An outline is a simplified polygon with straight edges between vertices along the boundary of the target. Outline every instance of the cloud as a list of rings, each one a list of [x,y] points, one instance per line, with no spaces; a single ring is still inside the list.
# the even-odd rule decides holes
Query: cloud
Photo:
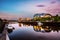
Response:
[[[37,5],[37,7],[45,7],[45,5]]]
[[[51,4],[57,3],[56,2],[56,1],[52,1]]]

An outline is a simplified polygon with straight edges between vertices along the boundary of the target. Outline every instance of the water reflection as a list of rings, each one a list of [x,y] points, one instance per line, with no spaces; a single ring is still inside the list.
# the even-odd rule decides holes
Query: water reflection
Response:
[[[34,31],[39,32],[51,32],[51,28],[47,26],[33,26],[34,30]]]
[[[23,24],[23,26],[27,26],[25,27],[32,25],[30,24]],[[22,27],[22,23],[18,23],[19,27]]]
[[[6,26],[6,28],[8,33],[12,33],[15,28],[11,25],[10,25]]]
[[[56,32],[54,31],[59,32],[60,28],[59,26],[42,26],[44,25],[41,26],[28,24],[23,24],[23,26],[28,27],[29,26],[33,26],[33,30],[37,32],[52,32],[50,31]],[[21,23],[19,23],[19,27],[22,27]]]
[[[21,27],[21,23],[18,23],[19,27]]]
[[[13,30],[9,35],[8,33],[10,40],[60,40],[60,27],[50,26],[43,26],[33,25],[23,24],[19,24],[21,25],[20,27],[18,22],[17,24],[9,24],[15,28],[15,30]],[[29,26],[26,26],[27,25]]]
[[[8,31],[8,33],[12,33],[14,31],[10,29],[6,31]]]
[[[60,31],[60,27],[54,26],[33,26],[33,27],[36,32],[40,32],[38,31],[43,32],[52,32],[50,31],[56,32],[54,31],[59,32]]]

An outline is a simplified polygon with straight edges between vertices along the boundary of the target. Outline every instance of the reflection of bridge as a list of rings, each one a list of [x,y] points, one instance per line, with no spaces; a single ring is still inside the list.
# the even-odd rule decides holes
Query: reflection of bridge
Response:
[[[42,26],[60,26],[60,22],[40,22],[44,25]],[[20,23],[32,25],[38,25],[38,22],[35,21],[31,22],[33,21],[29,22],[30,21],[26,22],[17,22]]]

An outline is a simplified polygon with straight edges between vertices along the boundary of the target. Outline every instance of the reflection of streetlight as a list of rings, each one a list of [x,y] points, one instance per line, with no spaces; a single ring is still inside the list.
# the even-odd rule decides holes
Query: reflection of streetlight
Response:
[[[21,23],[19,23],[19,27],[21,27]]]

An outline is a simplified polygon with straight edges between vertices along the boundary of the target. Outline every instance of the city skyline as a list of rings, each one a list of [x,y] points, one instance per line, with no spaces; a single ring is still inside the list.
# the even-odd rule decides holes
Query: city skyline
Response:
[[[0,6],[1,4],[0,9],[0,18],[12,19],[16,19],[20,17],[24,17],[22,18],[28,17],[32,18],[35,13],[49,13],[53,15],[57,15],[56,14],[60,15],[60,0],[1,0],[3,1],[0,0]]]

